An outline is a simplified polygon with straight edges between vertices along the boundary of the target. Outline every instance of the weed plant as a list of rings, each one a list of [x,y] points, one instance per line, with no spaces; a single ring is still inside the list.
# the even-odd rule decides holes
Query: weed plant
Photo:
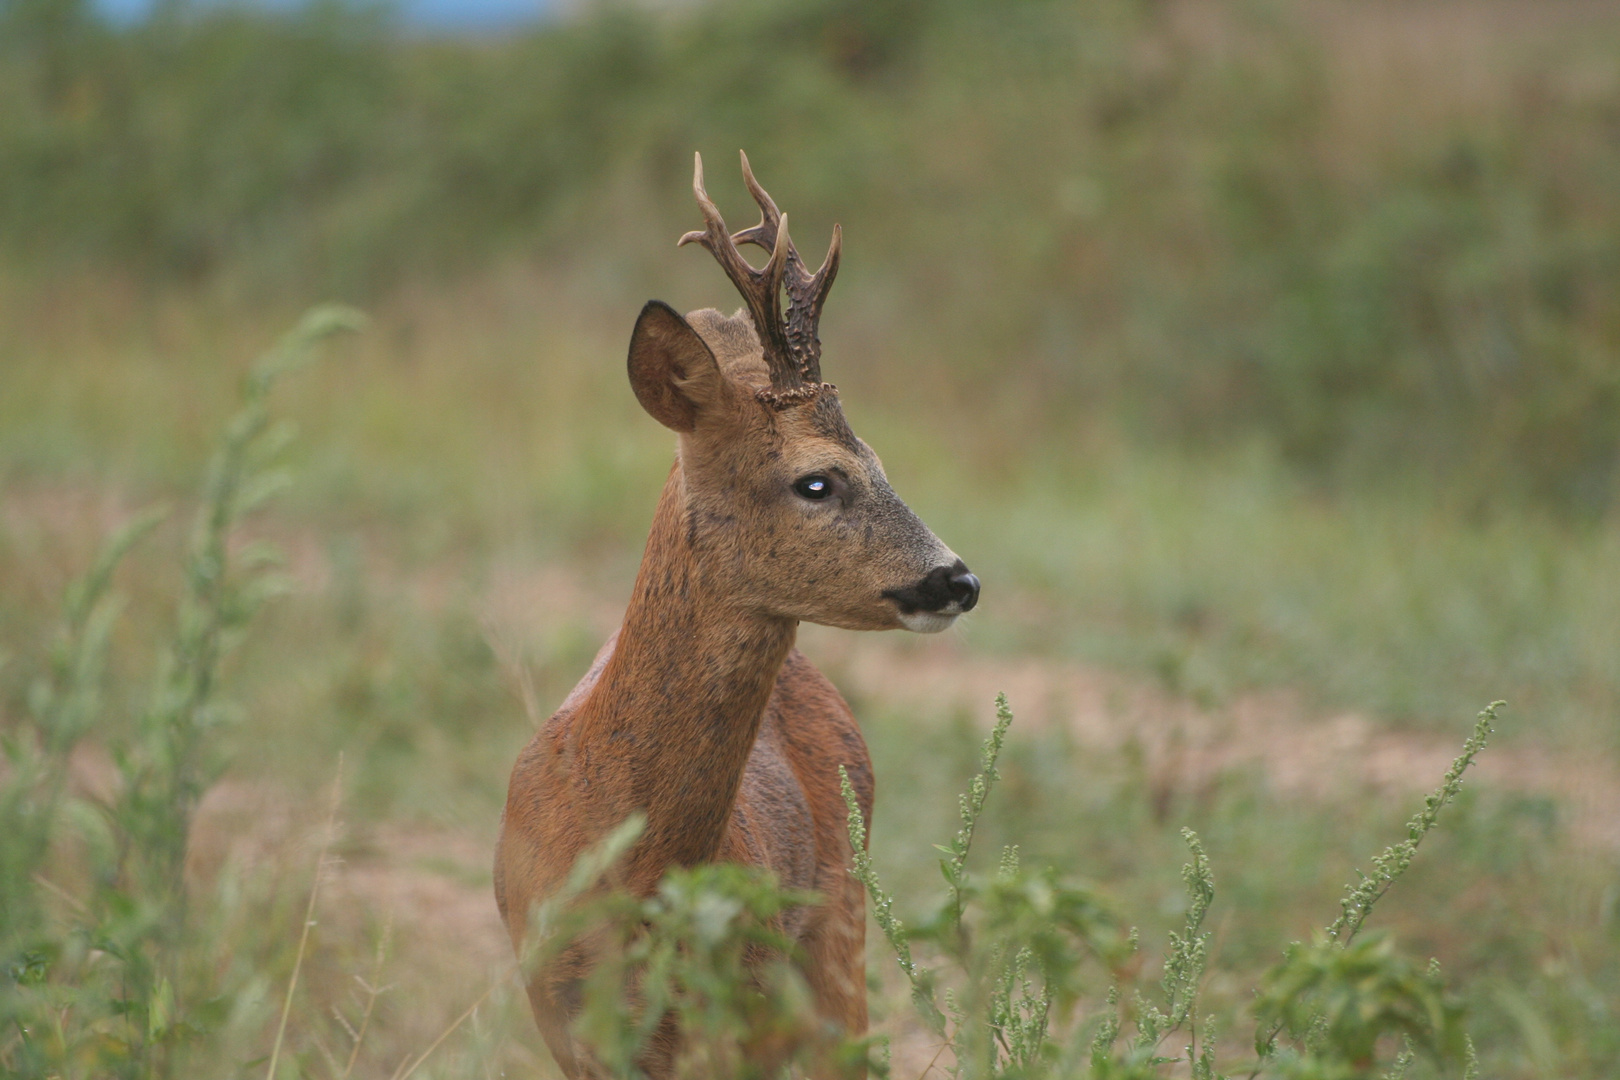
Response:
[[[914,927],[900,921],[867,852],[866,826],[851,785],[842,779],[856,876],[869,892],[873,917],[907,981],[917,1017],[938,1042],[934,1064],[956,1079],[1144,1080],[1182,1074],[1197,1080],[1222,1079],[1216,1019],[1199,1011],[1210,958],[1209,912],[1216,897],[1215,877],[1199,836],[1181,830],[1190,858],[1181,875],[1188,900],[1180,929],[1170,934],[1157,985],[1121,992],[1140,965],[1136,933],[1093,890],[1047,870],[1027,871],[1015,846],[1005,847],[991,875],[968,871],[973,838],[991,792],[1012,714],[1003,695],[976,774],[960,800],[960,828],[939,861],[947,888],[933,915]],[[793,949],[772,921],[786,909],[813,898],[780,891],[767,873],[730,865],[674,871],[649,899],[615,894],[581,909],[577,899],[636,831],[633,823],[595,853],[535,921],[543,953],[587,947],[601,960],[589,977],[576,1033],[612,1077],[637,1078],[649,1055],[669,1055],[679,1077],[766,1078],[829,1053],[829,1036],[814,1016],[806,990],[787,961]],[[1406,838],[1372,858],[1373,872],[1346,886],[1340,916],[1308,943],[1294,943],[1263,975],[1252,998],[1253,1056],[1231,1074],[1294,1080],[1357,1080],[1406,1075],[1418,1060],[1441,1075],[1477,1077],[1478,1065],[1459,1001],[1440,974],[1437,960],[1418,966],[1384,933],[1360,934],[1374,907],[1407,870],[1493,731],[1500,702],[1481,712],[1460,756],[1408,825]],[[867,1063],[882,1076],[891,1074],[882,1043],[846,1045],[838,1053]],[[744,965],[750,955],[761,965],[752,975]]]
[[[162,510],[143,513],[112,535],[89,572],[69,588],[49,667],[30,689],[27,721],[4,732],[6,772],[0,780],[0,958],[5,970],[0,986],[0,1065],[10,1077],[88,1075],[139,1078],[183,1075],[186,1049],[224,1021],[234,1004],[185,946],[200,925],[189,910],[184,870],[192,822],[199,799],[222,770],[212,734],[230,715],[216,695],[221,664],[254,614],[279,588],[271,552],[262,548],[231,549],[234,526],[282,487],[286,478],[273,467],[290,433],[270,422],[267,397],[278,377],[307,362],[319,341],[355,324],[355,316],[340,308],[314,310],[250,371],[241,410],[229,423],[210,465],[189,547],[172,638],[129,738],[109,744],[114,770],[110,791],[99,795],[76,789],[71,780],[75,751],[92,731],[103,739],[120,728],[101,692],[107,646],[119,604],[109,588],[117,563],[161,521]],[[82,888],[71,889],[56,878],[69,871]]]
[[[853,871],[867,888],[876,921],[895,952],[924,1022],[941,1040],[951,1074],[958,1077],[1150,1077],[1181,1061],[1195,1080],[1218,1078],[1214,1018],[1199,1017],[1199,993],[1208,966],[1210,934],[1203,926],[1215,896],[1215,879],[1200,838],[1188,828],[1181,831],[1192,859],[1182,870],[1188,900],[1182,929],[1170,934],[1157,990],[1122,1002],[1118,974],[1136,950],[1136,931],[1126,933],[1089,890],[1061,882],[1050,869],[1034,876],[1021,869],[1017,847],[1005,848],[990,883],[976,883],[965,870],[972,839],[991,787],[1012,715],[1003,696],[976,775],[961,800],[961,827],[940,865],[949,890],[935,917],[914,929],[900,923],[865,851],[866,830],[851,789],[844,783],[851,839],[858,853]],[[1407,826],[1407,838],[1373,858],[1374,872],[1347,886],[1339,917],[1310,945],[1295,943],[1263,978],[1254,1003],[1256,1059],[1241,1069],[1251,1076],[1356,1078],[1377,1076],[1377,1054],[1399,1035],[1401,1048],[1389,1067],[1405,1075],[1416,1047],[1437,1064],[1463,1062],[1464,1072],[1477,1070],[1455,999],[1449,995],[1434,962],[1420,972],[1382,934],[1355,941],[1373,907],[1408,869],[1419,845],[1460,791],[1463,777],[1493,730],[1499,702],[1482,711],[1460,757]],[[1092,988],[1085,977],[1087,960],[1113,978],[1100,1011],[1076,1013]],[[952,986],[912,958],[912,941],[930,941],[953,969]]]

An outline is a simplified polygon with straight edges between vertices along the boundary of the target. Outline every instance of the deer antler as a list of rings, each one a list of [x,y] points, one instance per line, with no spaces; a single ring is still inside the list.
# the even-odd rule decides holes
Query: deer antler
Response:
[[[841,228],[835,224],[828,255],[815,274],[808,273],[789,236],[787,218],[755,178],[745,153],[740,152],[742,171],[749,190],[762,212],[760,223],[731,235],[714,203],[706,193],[701,155],[695,153],[694,192],[707,228],[684,234],[677,246],[697,241],[711,252],[742,295],[753,317],[771,376],[772,390],[761,398],[780,408],[814,398],[823,389],[837,389],[820,382],[820,344],[817,332],[821,311],[838,269],[841,250]],[[739,244],[752,243],[772,252],[764,270],[755,270],[740,253]],[[785,284],[789,301],[785,318],[779,298]]]
[[[809,273],[790,238],[786,239],[787,254],[784,270],[784,280],[789,298],[785,328],[789,348],[803,378],[812,381],[819,381],[820,342],[817,333],[822,308],[838,271],[841,253],[841,226],[835,224],[828,252],[821,267],[813,274]],[[762,216],[760,223],[739,233],[733,238],[736,243],[753,243],[770,251],[788,235],[786,215],[779,212],[773,200],[755,178],[745,152],[740,151],[741,165],[746,185],[761,210]]]

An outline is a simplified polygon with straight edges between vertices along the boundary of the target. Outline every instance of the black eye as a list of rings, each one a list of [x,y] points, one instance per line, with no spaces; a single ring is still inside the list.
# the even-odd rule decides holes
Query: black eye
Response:
[[[822,474],[812,474],[801,478],[793,484],[794,491],[801,497],[812,501],[825,499],[833,493],[834,487],[832,479]]]

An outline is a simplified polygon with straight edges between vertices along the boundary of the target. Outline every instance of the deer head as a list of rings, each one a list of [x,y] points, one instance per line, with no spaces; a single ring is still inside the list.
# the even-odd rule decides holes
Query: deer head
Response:
[[[695,159],[694,191],[707,226],[680,239],[707,247],[742,295],[747,308],[729,317],[708,308],[682,316],[658,300],[645,305],[633,331],[628,363],[631,384],[645,411],[679,435],[679,461],[693,562],[718,594],[757,613],[853,629],[943,630],[978,601],[979,581],[894,493],[876,454],[850,430],[834,387],[821,381],[818,320],[838,267],[842,232],[835,226],[827,259],[811,275],[791,243],[787,219],[756,180],[743,154],[742,174],[763,215],[759,224],[732,235],[705,190],[701,156]],[[771,252],[764,269],[755,269],[738,250],[749,242]]]

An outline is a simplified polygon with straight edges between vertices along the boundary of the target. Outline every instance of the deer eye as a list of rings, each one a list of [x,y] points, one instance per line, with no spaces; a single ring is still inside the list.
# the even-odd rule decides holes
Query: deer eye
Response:
[[[815,501],[823,500],[834,493],[834,484],[831,478],[822,474],[812,474],[801,478],[794,483],[793,488],[796,494],[805,499]]]

